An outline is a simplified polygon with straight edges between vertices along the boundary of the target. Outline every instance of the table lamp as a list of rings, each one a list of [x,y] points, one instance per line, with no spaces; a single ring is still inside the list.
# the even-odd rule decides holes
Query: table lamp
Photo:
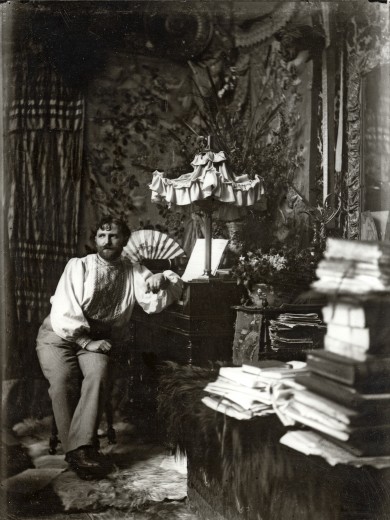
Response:
[[[185,205],[194,204],[198,206],[205,215],[205,247],[204,278],[211,278],[212,231],[212,215],[219,205],[224,204],[237,207],[247,207],[252,206],[264,196],[264,185],[261,177],[257,175],[252,179],[246,174],[237,175],[229,171],[227,155],[223,151],[215,152],[211,150],[211,139],[210,135],[207,139],[207,147],[200,153],[196,154],[191,164],[193,171],[182,175],[175,179],[168,179],[163,172],[156,170],[153,174],[152,182],[149,186],[152,192],[151,202],[160,202],[165,201],[170,205]]]

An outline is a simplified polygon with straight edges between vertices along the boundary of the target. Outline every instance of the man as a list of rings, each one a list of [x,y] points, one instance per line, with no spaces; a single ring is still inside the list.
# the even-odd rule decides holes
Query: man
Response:
[[[133,264],[121,253],[130,236],[130,230],[123,221],[110,217],[105,217],[99,223],[95,238],[97,253],[70,260],[66,266],[51,302],[52,306],[50,314],[43,322],[37,337],[37,354],[44,374],[50,384],[49,391],[59,435],[68,464],[83,478],[104,476],[105,469],[101,458],[94,447],[96,433],[106,396],[109,356],[111,349],[115,349],[115,343],[121,340],[136,301],[147,313],[159,312],[181,295],[182,281],[174,272],[168,271],[154,275],[140,264]]]

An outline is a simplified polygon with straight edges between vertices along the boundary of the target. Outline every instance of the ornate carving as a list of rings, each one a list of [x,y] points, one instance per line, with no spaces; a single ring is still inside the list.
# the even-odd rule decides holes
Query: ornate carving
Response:
[[[323,33],[317,29],[308,25],[291,25],[275,33],[275,37],[280,43],[281,49],[281,54],[284,60],[288,62],[295,60],[302,51],[307,51],[306,57],[306,61],[321,53],[325,43],[325,38]]]
[[[348,55],[347,66],[347,129],[348,151],[348,166],[346,179],[347,193],[347,212],[348,216],[344,235],[350,239],[359,239],[360,235],[361,187],[361,157],[360,153],[361,129],[361,112],[360,89],[362,76],[377,66],[386,63],[390,63],[389,19],[381,16],[381,10],[376,6],[372,6],[376,9],[368,9],[352,18],[347,30],[347,51]]]

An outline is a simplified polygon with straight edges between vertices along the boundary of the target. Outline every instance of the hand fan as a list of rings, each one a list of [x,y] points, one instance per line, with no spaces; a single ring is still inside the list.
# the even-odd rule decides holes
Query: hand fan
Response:
[[[167,235],[156,230],[140,230],[132,233],[130,238],[123,250],[124,254],[133,262],[139,262],[145,259],[172,259],[181,256],[186,256],[184,251],[177,242]]]

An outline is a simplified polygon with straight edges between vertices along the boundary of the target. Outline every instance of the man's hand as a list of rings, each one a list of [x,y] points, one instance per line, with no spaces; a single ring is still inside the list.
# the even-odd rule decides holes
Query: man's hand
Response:
[[[96,352],[107,353],[112,347],[111,343],[107,340],[96,340],[98,341],[93,341],[89,342],[85,348],[87,350],[91,352]]]
[[[160,289],[166,289],[170,283],[168,279],[165,277],[163,273],[159,273],[153,275],[147,279],[146,283],[147,291],[148,292],[158,293]]]

